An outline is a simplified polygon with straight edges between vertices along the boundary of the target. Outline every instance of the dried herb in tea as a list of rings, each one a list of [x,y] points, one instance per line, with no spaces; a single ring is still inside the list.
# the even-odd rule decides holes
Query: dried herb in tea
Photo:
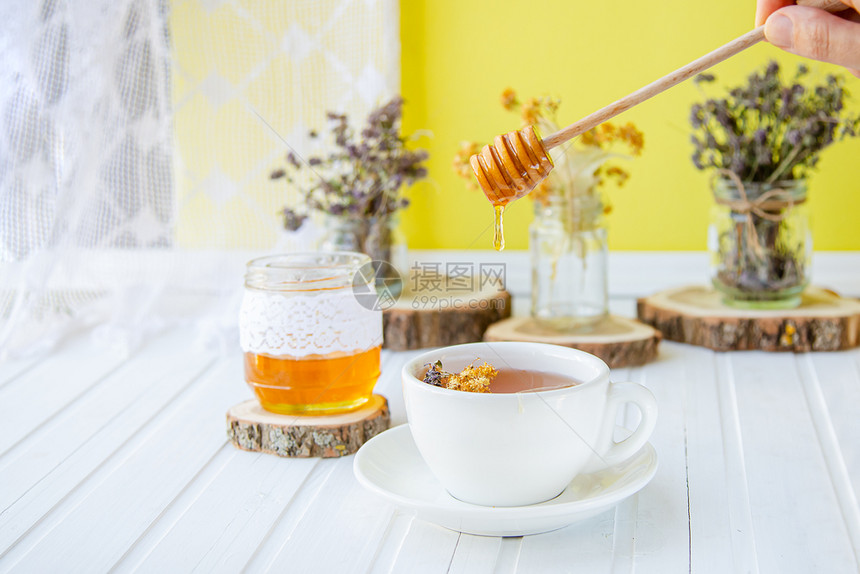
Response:
[[[429,367],[423,379],[425,383],[453,390],[484,393],[490,392],[490,384],[499,371],[485,362],[480,366],[468,365],[459,373],[450,373],[443,370],[441,361],[436,361],[436,363],[428,364]]]

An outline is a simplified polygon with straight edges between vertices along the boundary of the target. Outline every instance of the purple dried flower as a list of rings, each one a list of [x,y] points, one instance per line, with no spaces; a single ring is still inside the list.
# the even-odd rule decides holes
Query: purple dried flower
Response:
[[[705,146],[708,148],[715,149],[719,147],[719,145],[715,137],[712,133],[706,133]]]
[[[843,79],[837,76],[827,77],[823,83],[807,87],[800,81],[809,71],[806,66],[799,66],[791,83],[783,83],[778,65],[772,61],[760,72],[749,74],[746,84],[729,89],[725,99],[709,99],[690,108],[690,123],[694,131],[692,161],[697,168],[729,168],[745,181],[768,181],[802,178],[816,165],[819,152],[836,141],[857,135],[860,124],[860,116],[846,113],[844,103],[847,94],[843,87]]]
[[[451,374],[442,370],[442,365],[441,361],[437,361],[432,364],[428,363],[424,366],[430,367],[423,378],[423,382],[436,386],[442,386],[442,378]]]
[[[770,77],[774,77],[778,75],[780,68],[776,61],[772,61],[768,63],[765,72],[765,76],[766,78]]]
[[[277,179],[284,177],[304,194],[305,202],[296,209],[322,211],[349,218],[385,217],[409,204],[400,196],[402,186],[411,184],[427,176],[426,168],[421,165],[428,157],[426,150],[410,150],[406,148],[406,139],[400,133],[403,100],[398,96],[372,111],[368,116],[364,126],[358,131],[352,129],[345,114],[328,111],[329,132],[334,143],[326,155],[313,157],[303,164],[294,153],[287,156],[287,169],[276,169],[270,177]],[[311,170],[311,177],[303,178],[290,177],[303,170]],[[310,137],[318,137],[317,131],[310,131]]]
[[[797,129],[789,131],[786,135],[786,139],[791,145],[795,146],[800,144],[803,138],[802,133]]]
[[[307,215],[297,213],[293,210],[289,208],[284,208],[282,211],[284,226],[288,231],[297,231],[303,224],[307,218]]]
[[[691,157],[694,164],[697,169],[704,169],[705,166],[702,160],[702,153],[697,150]]]
[[[703,112],[701,104],[694,104],[691,108],[690,116],[689,120],[691,124],[695,128],[700,128],[703,124]]]

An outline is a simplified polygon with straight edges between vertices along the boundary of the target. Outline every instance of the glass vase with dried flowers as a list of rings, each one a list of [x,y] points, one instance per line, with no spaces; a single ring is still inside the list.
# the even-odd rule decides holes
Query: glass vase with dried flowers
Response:
[[[302,193],[303,203],[285,207],[282,211],[285,229],[297,231],[313,211],[324,215],[325,233],[322,243],[322,250],[360,252],[369,255],[373,261],[384,261],[401,270],[404,264],[405,253],[396,232],[396,213],[409,205],[409,201],[402,193],[403,188],[425,178],[428,173],[423,163],[429,157],[425,149],[408,149],[407,142],[412,138],[400,134],[403,99],[398,95],[369,114],[363,127],[358,133],[351,127],[347,115],[331,112],[327,113],[333,144],[327,154],[302,159],[293,152],[287,154],[285,166],[271,172],[272,180],[286,180],[287,184]],[[315,130],[308,134],[315,139],[321,137]]]
[[[839,140],[857,135],[860,130],[860,116],[850,114],[845,107],[846,94],[843,77],[829,75],[817,84],[808,81],[809,68],[800,64],[790,81],[784,81],[778,63],[770,62],[762,70],[752,73],[744,84],[728,89],[728,95],[721,99],[711,98],[692,106],[690,120],[693,130],[693,163],[699,170],[712,170],[712,190],[715,201],[708,234],[712,263],[712,282],[727,305],[744,308],[791,308],[800,304],[802,292],[809,282],[812,247],[807,205],[807,178],[817,165],[821,151]],[[695,79],[699,85],[716,81],[712,74],[702,74]]]
[[[619,126],[607,122],[584,134],[570,145],[552,150],[552,158],[556,169],[529,194],[534,206],[534,218],[529,230],[532,271],[531,315],[542,327],[562,332],[586,332],[608,314],[608,256],[607,233],[603,218],[612,209],[604,189],[609,181],[622,185],[630,175],[611,160],[628,157],[618,151],[625,148],[631,156],[641,155],[645,136],[631,123]],[[519,112],[523,126],[534,125],[543,133],[552,133],[558,130],[557,112],[560,104],[558,99],[547,96],[521,101],[510,87],[503,92],[501,102],[506,110]],[[464,142],[454,160],[455,171],[476,186],[468,158],[481,149],[478,143]]]

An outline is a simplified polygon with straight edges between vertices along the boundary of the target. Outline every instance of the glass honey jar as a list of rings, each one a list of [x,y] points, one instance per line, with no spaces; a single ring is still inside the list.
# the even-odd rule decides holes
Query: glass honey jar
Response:
[[[253,260],[247,264],[244,295],[240,312],[240,342],[244,357],[245,380],[254,391],[263,408],[274,413],[304,415],[328,415],[354,410],[368,401],[380,372],[380,353],[382,341],[382,312],[355,295],[368,293],[374,287],[360,270],[371,263],[367,255],[349,252],[276,254]]]

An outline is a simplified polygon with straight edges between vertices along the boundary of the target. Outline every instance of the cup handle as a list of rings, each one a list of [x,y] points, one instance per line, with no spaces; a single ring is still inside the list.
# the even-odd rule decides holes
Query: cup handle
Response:
[[[608,450],[600,456],[599,465],[605,468],[619,463],[631,457],[645,445],[650,437],[656,425],[657,413],[657,402],[650,390],[640,384],[629,382],[610,383],[610,391],[606,408],[606,419],[607,423],[604,429],[607,439],[602,444],[609,444]],[[641,420],[638,426],[630,436],[619,442],[613,442],[612,437],[619,407],[627,403],[632,403],[637,406],[641,414]]]

